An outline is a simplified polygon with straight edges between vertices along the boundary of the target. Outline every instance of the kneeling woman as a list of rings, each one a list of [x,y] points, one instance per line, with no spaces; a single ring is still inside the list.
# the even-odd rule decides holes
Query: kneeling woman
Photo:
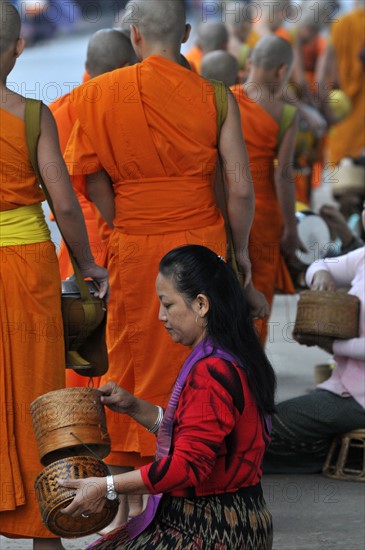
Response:
[[[242,289],[233,271],[222,259],[206,247],[191,245],[172,250],[161,260],[156,288],[160,303],[159,318],[176,343],[191,347],[192,351],[181,370],[165,413],[160,408],[139,399],[112,383],[100,388],[103,392],[102,402],[114,410],[130,416],[151,431],[157,432],[157,450],[156,461],[135,471],[108,478],[92,478],[77,480],[60,480],[61,485],[77,489],[75,499],[63,512],[72,516],[89,515],[102,509],[111,481],[119,494],[149,494],[146,511],[90,546],[95,549],[159,549],[192,548],[239,550],[267,550],[272,546],[272,520],[264,500],[260,484],[262,459],[269,440],[269,416],[274,410],[275,375],[259,343]]]

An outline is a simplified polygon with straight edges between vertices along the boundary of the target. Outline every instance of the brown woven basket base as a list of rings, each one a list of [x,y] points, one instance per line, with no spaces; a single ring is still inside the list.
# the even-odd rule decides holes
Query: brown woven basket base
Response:
[[[61,510],[69,505],[73,501],[73,497],[66,498],[56,506],[48,513],[44,514],[42,519],[47,528],[54,534],[64,538],[74,538],[87,536],[95,533],[105,528],[113,521],[118,509],[117,501],[110,501],[106,500],[104,508],[100,513],[93,514],[86,518],[81,516],[76,518],[61,513]]]
[[[111,501],[105,500],[105,506],[101,513],[91,514],[88,518],[80,517],[75,518],[62,514],[61,510],[69,505],[75,496],[75,491],[62,487],[58,483],[58,478],[69,479],[74,479],[90,477],[103,477],[108,475],[108,469],[102,461],[90,456],[77,456],[60,460],[46,467],[37,477],[35,481],[35,489],[43,522],[48,529],[57,536],[69,538],[83,537],[94,533],[108,526],[116,515],[118,508],[118,501]]]
[[[308,346],[313,346],[326,347],[334,341],[334,338],[323,336],[316,334],[307,334],[293,333],[293,338],[300,344]]]

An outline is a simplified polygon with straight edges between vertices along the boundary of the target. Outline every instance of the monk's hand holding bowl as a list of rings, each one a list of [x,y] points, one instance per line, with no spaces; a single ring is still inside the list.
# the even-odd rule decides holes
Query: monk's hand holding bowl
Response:
[[[76,490],[76,494],[75,497],[69,506],[61,510],[61,513],[75,517],[87,517],[102,511],[106,502],[105,498],[107,490],[107,482],[105,477],[89,477],[91,478],[77,479],[58,479],[58,484],[63,487]]]
[[[324,270],[318,270],[314,275],[310,286],[311,290],[322,291],[336,291],[336,284],[331,276],[328,271]]]
[[[84,278],[90,278],[94,280],[97,285],[97,289],[95,293],[96,297],[108,299],[109,286],[108,277],[108,271],[104,268],[94,263],[92,263],[84,266],[80,265],[79,267]]]

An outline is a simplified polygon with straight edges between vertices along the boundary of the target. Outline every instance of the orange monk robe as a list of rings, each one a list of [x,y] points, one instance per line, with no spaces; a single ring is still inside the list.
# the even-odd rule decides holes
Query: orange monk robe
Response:
[[[365,132],[364,128],[365,108],[365,90],[364,67],[360,59],[360,52],[364,46],[365,8],[360,8],[336,20],[332,25],[330,40],[334,49],[337,63],[339,86],[350,98],[352,105],[352,109],[349,115],[341,122],[333,126],[329,133],[329,162],[337,164],[343,157],[357,157],[364,153],[365,145]]]
[[[255,193],[255,215],[250,234],[249,245],[249,252],[252,265],[252,277],[254,286],[266,296],[271,308],[278,279],[285,293],[293,293],[294,289],[290,276],[280,252],[280,241],[283,231],[284,223],[275,189],[274,176],[274,161],[277,155],[279,140],[279,124],[257,103],[249,99],[241,86],[237,85],[231,88],[240,110],[242,128],[248,152]],[[262,321],[258,321],[256,325],[259,332],[261,341],[265,342],[267,335],[267,327],[268,317]]]
[[[63,388],[65,381],[64,349],[60,297],[60,279],[55,249],[51,241],[28,244],[0,247],[1,260],[0,289],[1,308],[0,345],[1,352],[0,379],[1,424],[0,433],[0,469],[2,493],[0,501],[0,535],[12,537],[55,537],[43,525],[34,490],[34,480],[43,468],[39,461],[39,453],[31,422],[30,403],[42,394]],[[29,160],[25,138],[24,121],[1,109],[0,116],[0,168],[1,188],[0,211],[9,211],[21,207],[38,204],[44,199]]]
[[[107,326],[109,361],[109,372],[101,378],[103,383],[112,380],[139,397],[162,406],[166,406],[177,375],[189,351],[186,347],[174,343],[158,319],[159,303],[156,293],[155,284],[160,258],[174,247],[190,243],[206,245],[221,255],[225,254],[226,238],[222,216],[216,207],[213,192],[213,183],[217,157],[215,100],[211,84],[184,67],[158,56],[150,56],[140,64],[115,71],[93,80],[94,92],[86,84],[73,93],[73,101],[78,117],[65,154],[66,162],[73,172],[95,172],[104,167],[112,179],[115,193],[115,229],[108,242],[108,266],[111,292]],[[112,465],[137,465],[136,456],[151,457],[155,451],[155,438],[144,429],[126,417],[107,410],[107,422],[112,441],[112,452],[108,460]],[[83,101],[90,92],[97,101]],[[130,453],[139,453],[131,460]],[[114,99],[118,89],[118,102]]]
[[[203,55],[203,53],[200,47],[196,45],[191,48],[188,52],[184,54],[185,57],[188,61],[192,70],[200,75],[201,71],[201,66]]]
[[[84,216],[89,241],[91,250],[97,264],[104,265],[106,261],[106,247],[100,235],[102,230],[105,239],[110,234],[110,230],[100,217],[98,212],[93,203],[87,199],[87,192],[85,178],[82,176],[72,176],[71,180],[77,197]],[[70,108],[70,94],[67,94],[49,106],[56,121],[58,129],[61,152],[65,150],[68,141],[76,118]],[[58,257],[61,279],[64,280],[71,276],[74,272],[65,242],[63,238],[58,253]],[[71,369],[66,369],[66,387],[80,387],[89,385],[89,378],[79,375]],[[99,380],[96,376],[93,380],[93,383],[97,388]]]
[[[320,56],[323,55],[326,48],[327,41],[324,37],[320,35],[316,35],[311,41],[304,44],[300,47],[303,63],[304,73],[311,91],[314,94],[318,93],[316,89],[315,76],[317,63]]]
[[[291,44],[293,44],[293,37],[291,33],[285,28],[283,27],[279,27],[275,32],[276,35],[286,40]]]

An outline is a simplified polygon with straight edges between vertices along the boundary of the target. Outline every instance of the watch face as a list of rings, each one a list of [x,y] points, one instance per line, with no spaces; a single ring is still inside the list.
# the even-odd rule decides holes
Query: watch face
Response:
[[[106,498],[109,500],[116,500],[118,497],[117,493],[113,490],[111,490],[106,493]]]

